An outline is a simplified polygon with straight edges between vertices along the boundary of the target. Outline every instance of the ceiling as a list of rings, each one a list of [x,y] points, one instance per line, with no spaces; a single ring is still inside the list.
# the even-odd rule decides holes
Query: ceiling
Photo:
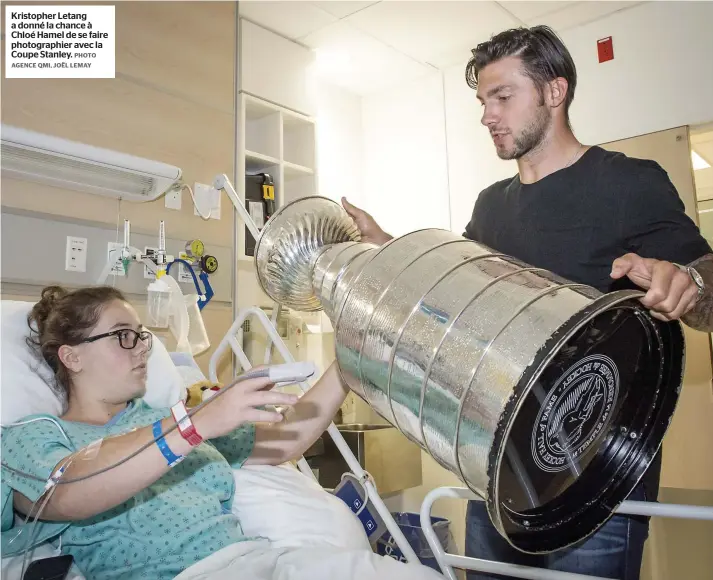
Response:
[[[361,95],[365,95],[407,82],[434,70],[466,62],[472,48],[495,33],[511,27],[547,24],[561,32],[642,3],[634,1],[461,1],[441,0],[419,1],[392,0],[372,1],[290,1],[240,0],[239,9],[242,17],[315,50],[317,58],[316,72],[334,84]]]

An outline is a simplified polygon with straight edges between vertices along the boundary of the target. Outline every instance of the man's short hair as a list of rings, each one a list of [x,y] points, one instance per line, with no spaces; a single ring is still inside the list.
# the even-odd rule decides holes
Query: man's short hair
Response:
[[[492,63],[507,57],[519,57],[523,64],[524,73],[533,80],[542,97],[544,85],[558,77],[563,78],[569,82],[565,102],[565,112],[567,116],[575,92],[577,77],[575,64],[567,48],[551,28],[541,25],[529,28],[519,28],[506,30],[494,36],[489,40],[480,44],[471,51],[473,55],[466,67],[466,81],[471,88],[477,91],[479,75],[483,68]]]

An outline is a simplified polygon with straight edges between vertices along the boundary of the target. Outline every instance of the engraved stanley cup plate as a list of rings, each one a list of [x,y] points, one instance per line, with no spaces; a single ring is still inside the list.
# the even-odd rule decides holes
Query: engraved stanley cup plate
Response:
[[[679,322],[664,323],[652,318],[638,300],[643,292],[621,291],[605,295],[588,286],[577,284],[444,230],[426,229],[401,236],[380,247],[360,242],[358,229],[339,204],[322,197],[307,197],[283,207],[270,218],[257,241],[255,260],[260,285],[271,298],[295,310],[324,310],[334,325],[337,361],[344,381],[373,409],[485,499],[491,520],[502,536],[518,550],[530,553],[548,553],[585,539],[608,520],[619,503],[631,492],[656,454],[673,415],[683,378],[684,338]]]

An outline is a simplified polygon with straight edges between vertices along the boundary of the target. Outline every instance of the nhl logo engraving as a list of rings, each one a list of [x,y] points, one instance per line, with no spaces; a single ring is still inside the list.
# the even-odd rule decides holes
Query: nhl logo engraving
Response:
[[[603,355],[591,355],[574,364],[561,376],[547,395],[543,402],[533,427],[531,442],[532,456],[537,466],[545,472],[555,473],[568,469],[571,463],[576,462],[598,438],[609,422],[618,397],[619,385],[619,375],[617,367],[611,359]]]

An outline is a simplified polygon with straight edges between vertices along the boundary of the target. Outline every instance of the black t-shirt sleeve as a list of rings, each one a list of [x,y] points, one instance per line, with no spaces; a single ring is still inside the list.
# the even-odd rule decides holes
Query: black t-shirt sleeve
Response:
[[[492,186],[480,192],[475,202],[473,211],[469,222],[466,226],[463,237],[476,242],[482,242],[482,233],[480,225],[488,212],[490,191],[493,186]]]
[[[462,235],[469,240],[476,241],[475,234],[475,217],[473,214],[468,224],[466,225],[464,233]]]
[[[668,175],[659,164],[652,161],[637,161],[640,165],[632,174],[630,187],[626,188],[622,207],[621,226],[621,233],[628,251],[633,252],[645,258],[651,258],[683,264],[687,264],[713,251],[693,221],[685,214],[685,207]]]

